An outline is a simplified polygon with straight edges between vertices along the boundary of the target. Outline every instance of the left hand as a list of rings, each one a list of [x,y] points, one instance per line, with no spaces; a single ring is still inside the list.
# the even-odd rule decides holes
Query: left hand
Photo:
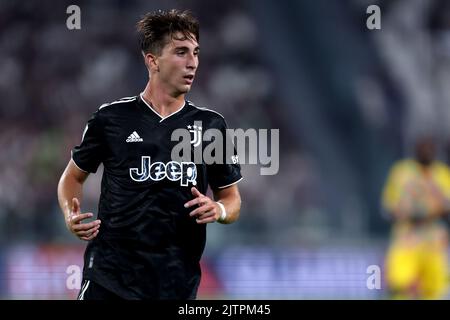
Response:
[[[184,204],[185,208],[188,208],[198,204],[199,207],[192,211],[191,211],[189,215],[196,218],[197,223],[200,224],[216,222],[219,217],[220,217],[221,213],[221,209],[217,203],[210,198],[206,196],[201,193],[195,187],[191,187],[191,191],[195,198]]]

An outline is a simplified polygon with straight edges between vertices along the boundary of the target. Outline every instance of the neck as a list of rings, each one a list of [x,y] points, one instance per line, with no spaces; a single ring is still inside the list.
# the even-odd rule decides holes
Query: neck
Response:
[[[179,110],[183,107],[185,94],[171,94],[161,86],[158,86],[158,84],[150,80],[147,84],[143,92],[143,97],[162,118],[166,117]]]

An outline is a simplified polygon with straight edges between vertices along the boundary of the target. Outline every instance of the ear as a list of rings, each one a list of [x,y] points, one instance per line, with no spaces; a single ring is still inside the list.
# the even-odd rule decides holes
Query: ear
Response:
[[[145,63],[150,73],[155,72],[159,72],[158,59],[159,58],[155,55],[151,53],[143,53]]]

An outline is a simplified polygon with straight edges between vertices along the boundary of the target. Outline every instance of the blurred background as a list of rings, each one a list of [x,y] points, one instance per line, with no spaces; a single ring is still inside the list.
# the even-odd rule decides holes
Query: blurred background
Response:
[[[57,201],[56,187],[60,176],[70,158],[70,150],[79,143],[86,121],[102,103],[141,93],[148,79],[135,34],[135,24],[144,13],[158,9],[190,9],[200,21],[200,68],[188,100],[216,110],[224,115],[230,128],[280,129],[280,169],[276,176],[260,176],[260,165],[242,165],[243,180],[239,185],[243,201],[240,220],[232,225],[209,225],[207,247],[202,263],[203,279],[198,298],[213,299],[384,299],[386,295],[382,271],[380,288],[370,289],[367,284],[370,266],[382,267],[391,224],[380,206],[381,190],[392,162],[411,154],[414,138],[423,133],[432,133],[439,137],[439,159],[450,162],[450,2],[443,0],[378,0],[188,1],[18,1],[2,0],[0,7],[0,299],[73,299],[79,291],[68,283],[75,279],[85,245],[67,231]],[[102,169],[86,181],[82,210],[96,212]],[[366,9],[372,3],[381,7],[381,30],[368,30]],[[73,3],[81,8],[81,30],[68,30],[66,8]]]

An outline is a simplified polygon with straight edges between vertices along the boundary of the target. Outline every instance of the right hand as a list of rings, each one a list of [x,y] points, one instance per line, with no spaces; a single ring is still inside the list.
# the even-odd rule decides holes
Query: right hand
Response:
[[[71,211],[69,215],[66,219],[66,225],[69,230],[79,238],[82,240],[88,241],[93,239],[98,235],[101,222],[100,220],[96,220],[88,223],[82,223],[82,221],[89,218],[93,216],[93,213],[81,213],[79,201],[77,198],[73,198]]]

